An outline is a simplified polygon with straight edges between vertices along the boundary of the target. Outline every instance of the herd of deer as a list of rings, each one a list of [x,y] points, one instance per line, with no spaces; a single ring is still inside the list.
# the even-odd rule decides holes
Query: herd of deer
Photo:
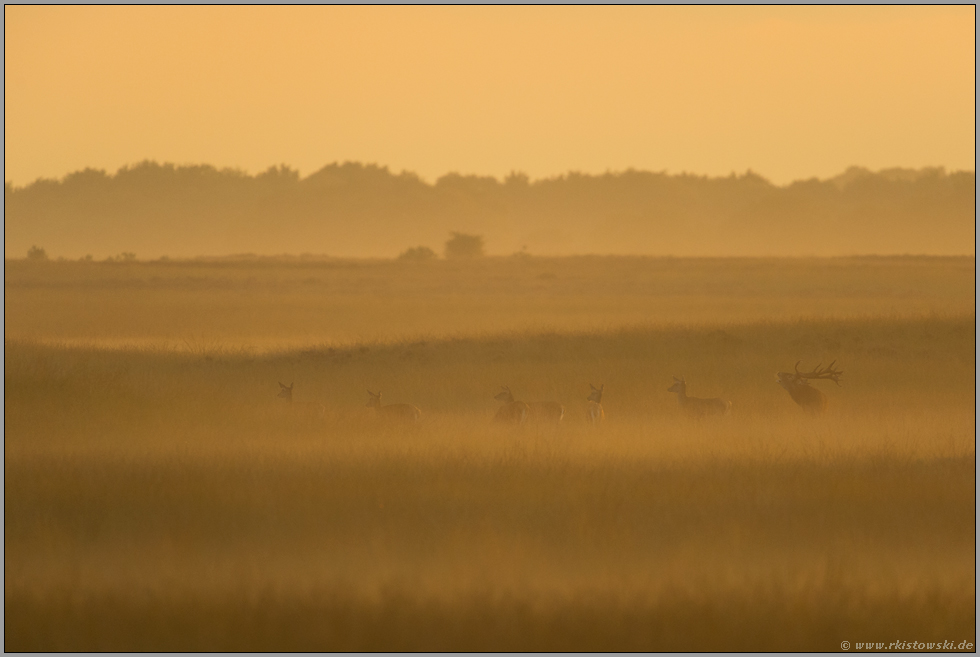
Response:
[[[776,381],[804,411],[814,414],[826,411],[827,397],[809,383],[813,380],[830,380],[839,385],[843,372],[834,369],[835,361],[822,370],[820,364],[810,372],[799,372],[799,360],[794,367],[794,372],[777,372]],[[547,422],[557,424],[564,418],[565,408],[560,403],[551,401],[529,403],[517,400],[507,386],[502,386],[502,391],[493,397],[502,404],[494,417],[495,422],[512,425],[522,425],[529,421]],[[689,415],[698,418],[715,415],[729,415],[733,403],[719,398],[707,399],[687,396],[687,380],[674,376],[674,383],[666,390],[677,394],[680,408]],[[388,420],[409,423],[418,423],[423,415],[418,407],[407,403],[383,404],[381,392],[375,393],[368,390],[369,398],[367,407],[375,408],[381,418]],[[586,419],[591,426],[596,427],[601,424],[605,416],[601,403],[605,384],[597,388],[590,383],[591,392],[587,398]],[[318,418],[325,417],[325,406],[316,402],[292,402],[293,383],[287,386],[279,382],[280,392],[278,397]]]

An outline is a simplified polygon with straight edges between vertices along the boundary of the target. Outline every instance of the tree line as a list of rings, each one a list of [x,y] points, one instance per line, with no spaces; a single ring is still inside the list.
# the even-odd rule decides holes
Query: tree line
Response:
[[[503,179],[450,173],[430,184],[410,172],[393,173],[385,167],[348,162],[329,165],[306,177],[283,165],[253,176],[238,170],[144,162],[114,173],[86,168],[58,180],[42,179],[22,187],[5,184],[5,250],[7,257],[22,257],[34,245],[42,245],[50,255],[138,253],[142,257],[244,254],[310,253],[358,257],[394,257],[412,247],[439,251],[450,234],[482,236],[490,254],[637,254],[685,256],[902,254],[974,254],[975,172],[947,172],[941,168],[872,170],[853,167],[835,178],[802,180],[780,187],[753,173],[716,177],[630,170],[599,175],[574,173],[533,181],[518,172]]]

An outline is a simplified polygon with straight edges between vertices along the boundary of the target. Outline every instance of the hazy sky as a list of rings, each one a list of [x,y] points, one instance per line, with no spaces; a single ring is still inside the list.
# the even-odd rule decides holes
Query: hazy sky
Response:
[[[573,170],[591,173],[630,168],[718,175],[751,169],[777,183],[834,175],[855,164],[872,168],[937,166],[974,170],[975,136],[975,10],[973,6],[921,7],[117,7],[5,7],[5,180],[19,185],[90,166],[110,170],[143,160],[238,167],[253,173],[284,162],[306,175],[333,161],[354,160],[414,171],[430,181],[450,171],[501,176],[518,169],[537,179]]]

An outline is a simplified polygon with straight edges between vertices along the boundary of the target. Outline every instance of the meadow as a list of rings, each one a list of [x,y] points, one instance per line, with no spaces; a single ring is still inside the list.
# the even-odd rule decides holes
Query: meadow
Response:
[[[310,261],[291,260],[133,263],[5,263],[5,650],[838,650],[842,642],[975,640],[975,315],[973,258],[714,259],[518,258],[466,262]],[[800,360],[802,369],[835,360],[845,373],[840,386],[817,381],[831,405],[821,417],[806,416],[774,379]],[[501,384],[526,401],[556,400],[567,408],[561,425],[498,426],[492,421]],[[732,416],[697,421],[683,415],[668,388],[674,375],[686,377],[691,395],[732,400]],[[367,388],[423,409],[421,424],[384,424],[366,404]],[[584,421],[589,384],[605,384],[605,422],[595,429]],[[277,400],[278,382],[295,385],[295,400],[323,403],[324,418]]]
[[[736,324],[816,318],[878,317],[974,313],[974,257],[737,258],[529,257],[520,255],[463,261],[412,262],[315,258],[231,258],[193,261],[105,262],[5,262],[5,338],[114,347],[129,345],[198,349],[238,347],[259,351],[329,345],[417,340],[438,336],[497,335],[513,331],[538,333],[618,330],[625,326]]]

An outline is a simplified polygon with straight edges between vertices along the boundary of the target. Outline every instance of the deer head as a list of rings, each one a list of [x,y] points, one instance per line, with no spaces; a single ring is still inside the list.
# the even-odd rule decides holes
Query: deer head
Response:
[[[280,391],[277,397],[287,399],[291,401],[294,382],[287,386],[286,386],[280,382],[277,383],[280,387]]]
[[[667,389],[668,392],[672,392],[682,394],[686,394],[686,382],[685,378],[680,378],[673,376],[674,383]]]
[[[794,373],[782,372],[777,373],[777,382],[783,387],[788,390],[802,386],[809,386],[811,380],[831,380],[839,386],[843,371],[834,370],[835,359],[825,368],[821,369],[821,365],[816,366],[811,372],[800,372],[798,368],[801,361],[797,361],[794,367]]]
[[[369,390],[367,390],[370,397],[366,405],[368,407],[380,407],[382,394],[380,391],[378,393],[374,393]]]
[[[832,362],[828,367],[821,369],[820,364],[811,372],[800,372],[798,368],[800,361],[795,364],[794,373],[782,372],[777,373],[776,378],[779,385],[785,389],[796,403],[809,413],[819,413],[825,410],[828,402],[825,396],[817,388],[810,386],[810,381],[822,379],[831,380],[840,385],[839,377],[844,373],[833,368],[836,361]]]
[[[591,392],[587,399],[589,401],[597,403],[601,403],[601,400],[604,388],[604,384],[601,384],[599,388],[596,387],[590,383]]]
[[[510,390],[508,386],[501,386],[502,391],[494,396],[495,400],[505,403],[510,403],[516,401]]]

